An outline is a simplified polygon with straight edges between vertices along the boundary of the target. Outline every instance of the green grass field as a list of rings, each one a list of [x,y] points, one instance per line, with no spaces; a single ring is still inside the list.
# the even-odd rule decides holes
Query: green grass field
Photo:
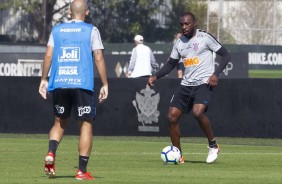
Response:
[[[249,70],[249,77],[252,78],[282,78],[282,70]]]
[[[77,148],[78,136],[65,136],[61,143],[57,152],[56,163],[56,179],[49,179],[44,175],[43,170],[44,157],[47,150],[48,135],[4,134],[0,134],[0,184],[29,184],[33,183],[46,184],[54,183],[58,184],[62,183],[66,184],[79,183],[116,184],[135,184],[133,183],[156,184],[197,183],[221,183],[225,184],[238,183],[282,183],[282,139],[257,139],[235,138],[217,138],[221,147],[221,151],[218,160],[212,164],[206,164],[205,161],[207,155],[206,140],[203,138],[182,138],[184,155],[187,163],[179,165],[167,165],[163,164],[160,158],[160,152],[165,146],[170,145],[170,139],[167,137],[105,137],[95,136],[94,139],[93,149],[88,167],[88,171],[90,171],[96,179],[95,181],[76,181],[74,177],[77,167]]]

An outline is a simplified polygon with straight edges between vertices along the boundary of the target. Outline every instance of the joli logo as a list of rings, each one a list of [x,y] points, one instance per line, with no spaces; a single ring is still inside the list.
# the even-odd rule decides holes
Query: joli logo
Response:
[[[75,61],[79,61],[80,59],[80,48],[78,47],[62,47],[61,46],[60,51],[58,58],[58,61],[61,62]]]

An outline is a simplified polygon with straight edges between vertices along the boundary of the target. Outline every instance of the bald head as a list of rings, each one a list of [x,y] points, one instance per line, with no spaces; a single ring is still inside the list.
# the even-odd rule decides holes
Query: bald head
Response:
[[[85,0],[73,0],[72,4],[71,2],[70,10],[71,12],[72,18],[77,19],[79,19],[84,20],[86,15],[88,14],[88,8],[87,4]]]

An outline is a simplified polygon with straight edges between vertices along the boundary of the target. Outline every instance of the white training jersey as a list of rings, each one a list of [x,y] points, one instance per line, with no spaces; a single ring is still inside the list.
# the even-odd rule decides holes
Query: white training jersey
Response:
[[[93,51],[96,50],[102,49],[103,51],[104,47],[105,46],[103,46],[99,30],[94,26],[93,27],[91,34],[91,46]],[[52,32],[51,31],[47,45],[48,46],[54,47],[54,41]],[[64,23],[70,23],[77,22],[75,23],[84,22],[82,21],[77,19],[74,19],[70,20]],[[68,40],[64,40],[64,42],[68,42]]]
[[[133,78],[152,75],[152,71],[154,71],[158,68],[158,64],[157,64],[154,56],[153,53],[149,47],[143,44],[138,44],[137,46],[133,48],[132,53],[130,60],[128,69],[129,73],[131,73],[130,77]]]
[[[195,36],[190,39],[186,38],[185,36],[181,36],[175,43],[172,50],[170,57],[176,59],[182,60],[185,68],[184,75],[180,85],[189,86],[195,86],[203,84],[207,82],[210,76],[214,73],[215,67],[214,68],[213,52],[216,52],[222,47],[220,43],[211,35],[202,30],[198,29],[197,28]]]

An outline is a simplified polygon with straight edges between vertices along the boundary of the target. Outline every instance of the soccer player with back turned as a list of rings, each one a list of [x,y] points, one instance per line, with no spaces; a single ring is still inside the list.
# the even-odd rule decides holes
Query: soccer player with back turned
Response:
[[[180,18],[180,24],[183,35],[175,42],[169,59],[165,65],[153,76],[149,77],[148,83],[151,87],[157,79],[166,75],[177,65],[181,58],[185,67],[185,72],[181,84],[174,93],[171,99],[167,116],[168,117],[169,133],[171,138],[172,144],[181,150],[180,140],[181,132],[179,122],[180,117],[183,113],[192,111],[193,115],[198,122],[201,128],[205,134],[208,140],[209,149],[206,161],[208,163],[214,162],[217,158],[219,151],[219,146],[216,142],[210,122],[209,118],[207,117],[205,113],[210,102],[214,87],[218,84],[218,77],[231,59],[227,50],[210,34],[202,30],[196,28],[196,17],[190,12],[185,12]],[[214,52],[222,57],[219,65],[215,70],[213,58],[213,52]],[[182,155],[180,163],[184,163],[184,158]]]
[[[54,124],[49,133],[49,147],[48,152],[45,158],[45,173],[51,177],[55,177],[55,161],[57,148],[63,136],[72,109],[74,110],[76,119],[79,121],[80,137],[78,145],[79,157],[79,164],[75,178],[79,180],[93,180],[94,178],[87,170],[87,166],[92,146],[92,122],[95,116],[94,91],[94,75],[92,51],[95,59],[95,63],[102,82],[102,86],[99,95],[99,102],[106,101],[108,94],[108,85],[105,64],[102,50],[104,49],[98,29],[92,25],[84,22],[85,17],[89,12],[86,1],[84,0],[74,0],[71,4],[70,9],[72,20],[66,22],[53,27],[48,43],[44,59],[42,76],[39,91],[43,98],[47,99],[47,91],[52,92],[55,118]],[[51,67],[50,77],[48,82],[47,77]]]

